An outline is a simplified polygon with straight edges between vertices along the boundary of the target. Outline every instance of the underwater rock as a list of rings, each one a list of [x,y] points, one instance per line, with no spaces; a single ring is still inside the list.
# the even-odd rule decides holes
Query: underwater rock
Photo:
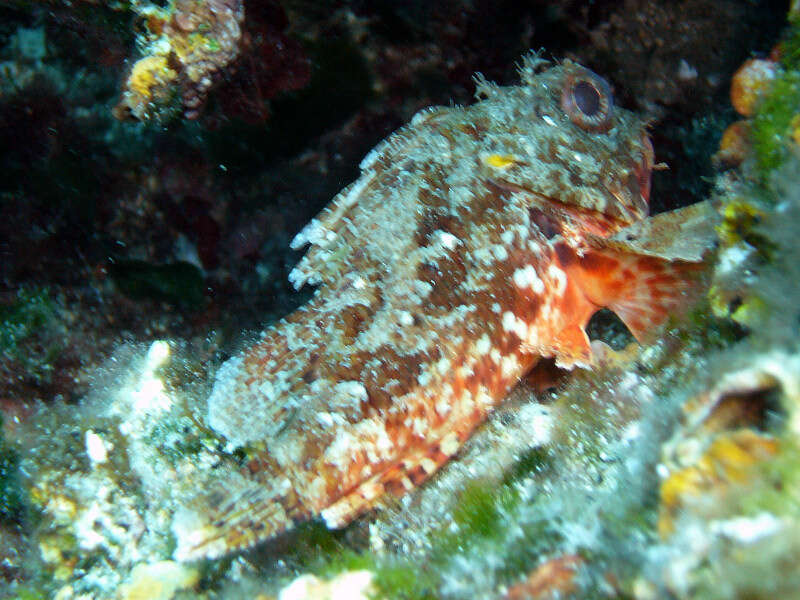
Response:
[[[720,142],[720,148],[714,159],[718,163],[734,167],[744,163],[742,172],[747,178],[764,177],[779,166],[790,156],[796,156],[800,147],[800,112],[797,107],[800,103],[800,60],[796,49],[800,39],[800,19],[794,14],[782,39],[773,49],[768,58],[761,59],[751,58],[744,62],[733,76],[730,89],[730,98],[735,111],[748,119],[730,124]]]
[[[797,441],[800,437],[800,360],[796,354],[775,353],[755,356],[751,363],[725,373],[715,387],[683,405],[688,419],[676,438],[665,445],[661,473],[659,531],[663,537],[674,533],[678,517],[705,520],[729,516],[735,505],[732,499],[763,483],[765,465],[790,449],[781,447],[779,431]]]
[[[104,376],[109,385],[100,385],[79,409],[63,405],[49,406],[24,425],[33,446],[25,453],[24,469],[33,475],[29,482],[30,501],[44,518],[35,538],[47,570],[53,578],[61,598],[112,597],[117,590],[121,598],[171,598],[175,590],[193,586],[199,576],[193,568],[166,561],[171,543],[168,534],[176,495],[180,494],[178,471],[187,476],[200,467],[207,448],[191,429],[183,395],[167,388],[165,375],[182,358],[175,358],[169,344],[159,341],[146,348],[120,348]]]
[[[278,593],[278,600],[366,600],[370,599],[379,600],[379,597],[375,596],[372,584],[373,574],[368,571],[352,571],[340,573],[328,581],[322,580],[313,575],[301,575]]]
[[[140,564],[134,567],[130,574],[129,581],[121,585],[117,591],[119,600],[170,600],[177,591],[193,587],[199,579],[199,570],[171,561],[162,561],[157,563],[145,564]]]
[[[133,64],[127,76],[120,101],[112,111],[118,119],[167,121],[178,114],[187,119],[198,119],[211,89],[220,86],[221,105],[228,116],[237,116],[254,123],[264,121],[269,115],[268,100],[279,92],[300,89],[309,82],[310,67],[301,45],[283,31],[289,27],[286,15],[278,2],[260,2],[246,8],[241,0],[179,0],[164,7],[134,3],[132,9],[139,15],[142,25],[138,40],[144,55]]]
[[[751,148],[741,168],[719,175],[716,194],[723,220],[718,230],[721,247],[714,269],[709,296],[710,308],[719,318],[746,326],[719,349],[704,356],[709,366],[702,385],[682,403],[683,418],[671,439],[663,445],[659,473],[661,478],[658,529],[663,537],[662,544],[653,546],[636,588],[639,599],[662,597],[765,598],[797,595],[798,579],[786,566],[798,558],[797,534],[800,512],[797,500],[800,487],[798,408],[800,400],[800,359],[797,342],[800,249],[796,229],[800,211],[800,195],[797,184],[798,160],[787,144],[786,161],[767,171],[754,171],[755,151]],[[786,106],[782,110],[796,110],[796,106]],[[775,140],[784,146],[786,137]]]
[[[244,6],[241,0],[179,0],[163,8],[153,5],[134,5],[142,17],[146,28],[144,56],[134,63],[126,80],[122,96],[113,113],[120,119],[131,118],[138,120],[168,119],[171,114],[182,112],[186,118],[196,118],[212,86],[217,83],[224,69],[236,59],[240,51]]]
[[[668,474],[660,489],[661,511],[659,522],[659,530],[663,537],[674,532],[677,515],[685,518],[687,511],[694,512],[703,519],[712,519],[718,516],[718,511],[726,512],[724,500],[728,495],[740,493],[741,489],[752,485],[757,479],[757,466],[775,455],[779,449],[777,441],[773,438],[744,429],[715,437],[708,448],[698,457],[693,460],[687,456],[681,456],[681,462],[689,464]],[[693,439],[691,445],[695,447],[697,440]]]

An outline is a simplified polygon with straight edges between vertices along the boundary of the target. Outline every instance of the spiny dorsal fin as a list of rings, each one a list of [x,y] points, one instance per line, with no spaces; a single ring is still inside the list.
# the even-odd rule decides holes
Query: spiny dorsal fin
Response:
[[[394,188],[396,181],[403,173],[416,171],[414,154],[426,138],[418,133],[419,128],[430,127],[435,121],[448,118],[451,109],[444,107],[429,107],[418,112],[410,123],[390,135],[366,155],[360,164],[361,176],[341,191],[323,211],[303,228],[290,243],[295,251],[310,243],[307,253],[289,275],[290,281],[297,290],[307,283],[312,285],[326,284],[339,278],[347,269],[348,259],[362,248],[364,241],[357,233],[366,230],[370,221],[379,222],[405,212],[403,207],[391,206],[392,197],[387,197],[386,191]]]

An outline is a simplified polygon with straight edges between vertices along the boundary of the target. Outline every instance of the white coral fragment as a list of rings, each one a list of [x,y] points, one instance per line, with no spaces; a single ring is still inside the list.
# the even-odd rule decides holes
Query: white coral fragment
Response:
[[[279,592],[278,600],[366,600],[374,597],[372,585],[373,574],[367,570],[343,572],[329,581],[324,581],[311,574],[305,574],[298,577]]]

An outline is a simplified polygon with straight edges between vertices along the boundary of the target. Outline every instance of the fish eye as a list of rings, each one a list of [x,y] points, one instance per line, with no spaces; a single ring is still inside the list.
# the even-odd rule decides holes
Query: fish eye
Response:
[[[609,84],[602,78],[586,68],[576,66],[567,73],[561,95],[561,106],[571,121],[586,131],[595,132],[604,132],[609,130],[613,123],[613,100]]]
[[[601,98],[598,90],[587,81],[579,81],[573,87],[573,98],[578,109],[585,115],[591,117],[596,115],[600,109]]]

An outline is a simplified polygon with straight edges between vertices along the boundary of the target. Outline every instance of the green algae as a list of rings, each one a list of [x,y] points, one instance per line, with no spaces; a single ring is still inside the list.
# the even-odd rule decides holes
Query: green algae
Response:
[[[122,293],[136,300],[150,299],[164,301],[177,306],[189,309],[197,309],[203,305],[205,286],[203,276],[197,267],[189,263],[181,262],[159,265],[137,260],[120,260],[111,265],[110,274],[113,280]]]
[[[533,472],[539,474],[549,470],[551,457],[547,451],[532,451],[523,455],[511,468],[501,484],[493,484],[480,479],[467,482],[459,493],[449,517],[429,535],[429,543],[424,560],[409,558],[392,553],[385,554],[354,546],[348,539],[348,530],[332,531],[319,521],[302,524],[293,532],[290,552],[282,558],[301,569],[312,571],[328,579],[344,571],[365,569],[373,572],[376,597],[403,600],[429,600],[438,598],[442,575],[454,559],[472,549],[488,548],[504,555],[503,565],[497,577],[509,583],[535,564],[540,554],[551,548],[562,538],[548,519],[543,518],[522,526],[523,534],[520,541],[507,548],[506,537],[511,517],[525,502],[518,483]]]
[[[796,529],[783,536],[767,536],[748,545],[745,552],[739,544],[730,544],[719,549],[716,560],[702,565],[691,575],[692,585],[690,597],[697,600],[772,600],[778,598],[797,598],[797,592],[800,587],[800,573],[795,566],[800,563],[800,531]]]
[[[216,39],[212,37],[205,38],[205,43],[208,50],[212,52],[218,52],[221,48],[220,44]]]
[[[380,555],[363,548],[354,548],[346,542],[347,530],[330,530],[321,522],[316,520],[299,525],[291,534],[292,539],[290,550],[281,557],[289,564],[296,565],[297,570],[309,570],[325,578],[332,578],[345,571],[367,570],[375,574],[376,597],[403,600],[426,600],[436,598],[434,591],[438,582],[430,563],[421,565],[405,558],[391,555]]]
[[[40,592],[32,589],[18,589],[16,592],[16,596],[17,600],[43,600],[47,597]]]
[[[208,447],[208,443],[203,437],[202,432],[198,430],[194,422],[188,417],[177,417],[173,418],[166,418],[157,422],[144,439],[148,445],[157,448],[159,452],[171,466],[175,467],[188,456],[194,456],[199,454]]]
[[[686,326],[678,329],[677,333],[682,343],[687,345],[692,344],[706,351],[718,351],[730,347],[745,338],[748,332],[740,323],[730,318],[741,305],[742,299],[738,297],[725,304],[722,300],[714,286],[710,286],[706,296],[694,309],[687,314]],[[717,308],[711,308],[714,301],[718,304]],[[716,311],[725,316],[717,316]]]
[[[783,38],[780,43],[780,62],[788,69],[800,69],[800,12],[796,10],[790,12],[788,20],[790,26],[785,33]]]
[[[789,517],[795,520],[800,519],[800,446],[792,433],[780,437],[780,450],[775,456],[759,464],[759,483],[749,486],[734,498],[734,513],[752,516],[766,511],[772,515]]]
[[[783,68],[771,85],[768,93],[759,105],[753,121],[752,130],[753,147],[759,172],[764,178],[785,162],[792,152],[792,146],[797,144],[797,138],[800,127],[800,64],[800,15],[792,14],[789,20],[789,27],[780,45],[780,63]]]
[[[440,541],[440,550],[446,554],[452,549],[456,549],[463,542],[463,538],[486,537],[496,535],[498,531],[497,525],[504,509],[508,509],[519,501],[519,492],[509,486],[501,486],[496,489],[489,485],[480,481],[471,481],[462,491],[458,502],[453,510],[452,519],[457,528],[455,534],[443,536]]]
[[[726,204],[723,210],[723,222],[717,227],[720,240],[724,245],[729,246],[744,242],[755,249],[761,259],[767,262],[773,260],[777,249],[775,244],[759,227],[762,223],[765,215],[764,210],[751,201],[738,198]]]
[[[9,446],[2,435],[3,425],[2,413],[0,415],[0,524],[9,524],[18,523],[23,516],[24,508],[24,495],[19,483],[19,457],[17,452]]]
[[[17,293],[16,300],[9,305],[0,307],[0,351],[18,360],[25,359],[21,347],[24,342],[35,333],[46,327],[53,321],[55,313],[55,306],[46,288],[22,288]]]
[[[25,374],[26,379],[39,383],[49,380],[53,370],[52,362],[63,349],[63,337],[57,334],[59,325],[56,305],[47,288],[31,288],[21,288],[17,293],[15,301],[6,306],[0,306],[0,355],[18,365],[20,372]]]
[[[372,568],[379,597],[409,600],[425,600],[439,597],[438,591],[442,576],[455,558],[476,549],[503,555],[503,565],[498,575],[499,579],[508,582],[535,564],[538,553],[552,547],[560,538],[546,520],[539,520],[532,524],[520,525],[523,532],[522,539],[507,548],[507,536],[510,515],[514,514],[525,501],[518,487],[512,484],[491,485],[483,480],[474,480],[467,483],[459,494],[448,523],[443,525],[430,536],[430,548],[424,561],[407,560],[396,557],[379,559]]]
[[[800,71],[790,70],[780,75],[772,84],[770,91],[761,104],[753,120],[752,132],[754,149],[758,168],[762,175],[766,175],[781,165],[790,154],[790,139],[800,104]]]
[[[510,485],[516,482],[519,482],[532,476],[546,476],[552,473],[555,469],[554,458],[554,450],[545,446],[537,446],[522,454],[503,477],[503,485]]]

